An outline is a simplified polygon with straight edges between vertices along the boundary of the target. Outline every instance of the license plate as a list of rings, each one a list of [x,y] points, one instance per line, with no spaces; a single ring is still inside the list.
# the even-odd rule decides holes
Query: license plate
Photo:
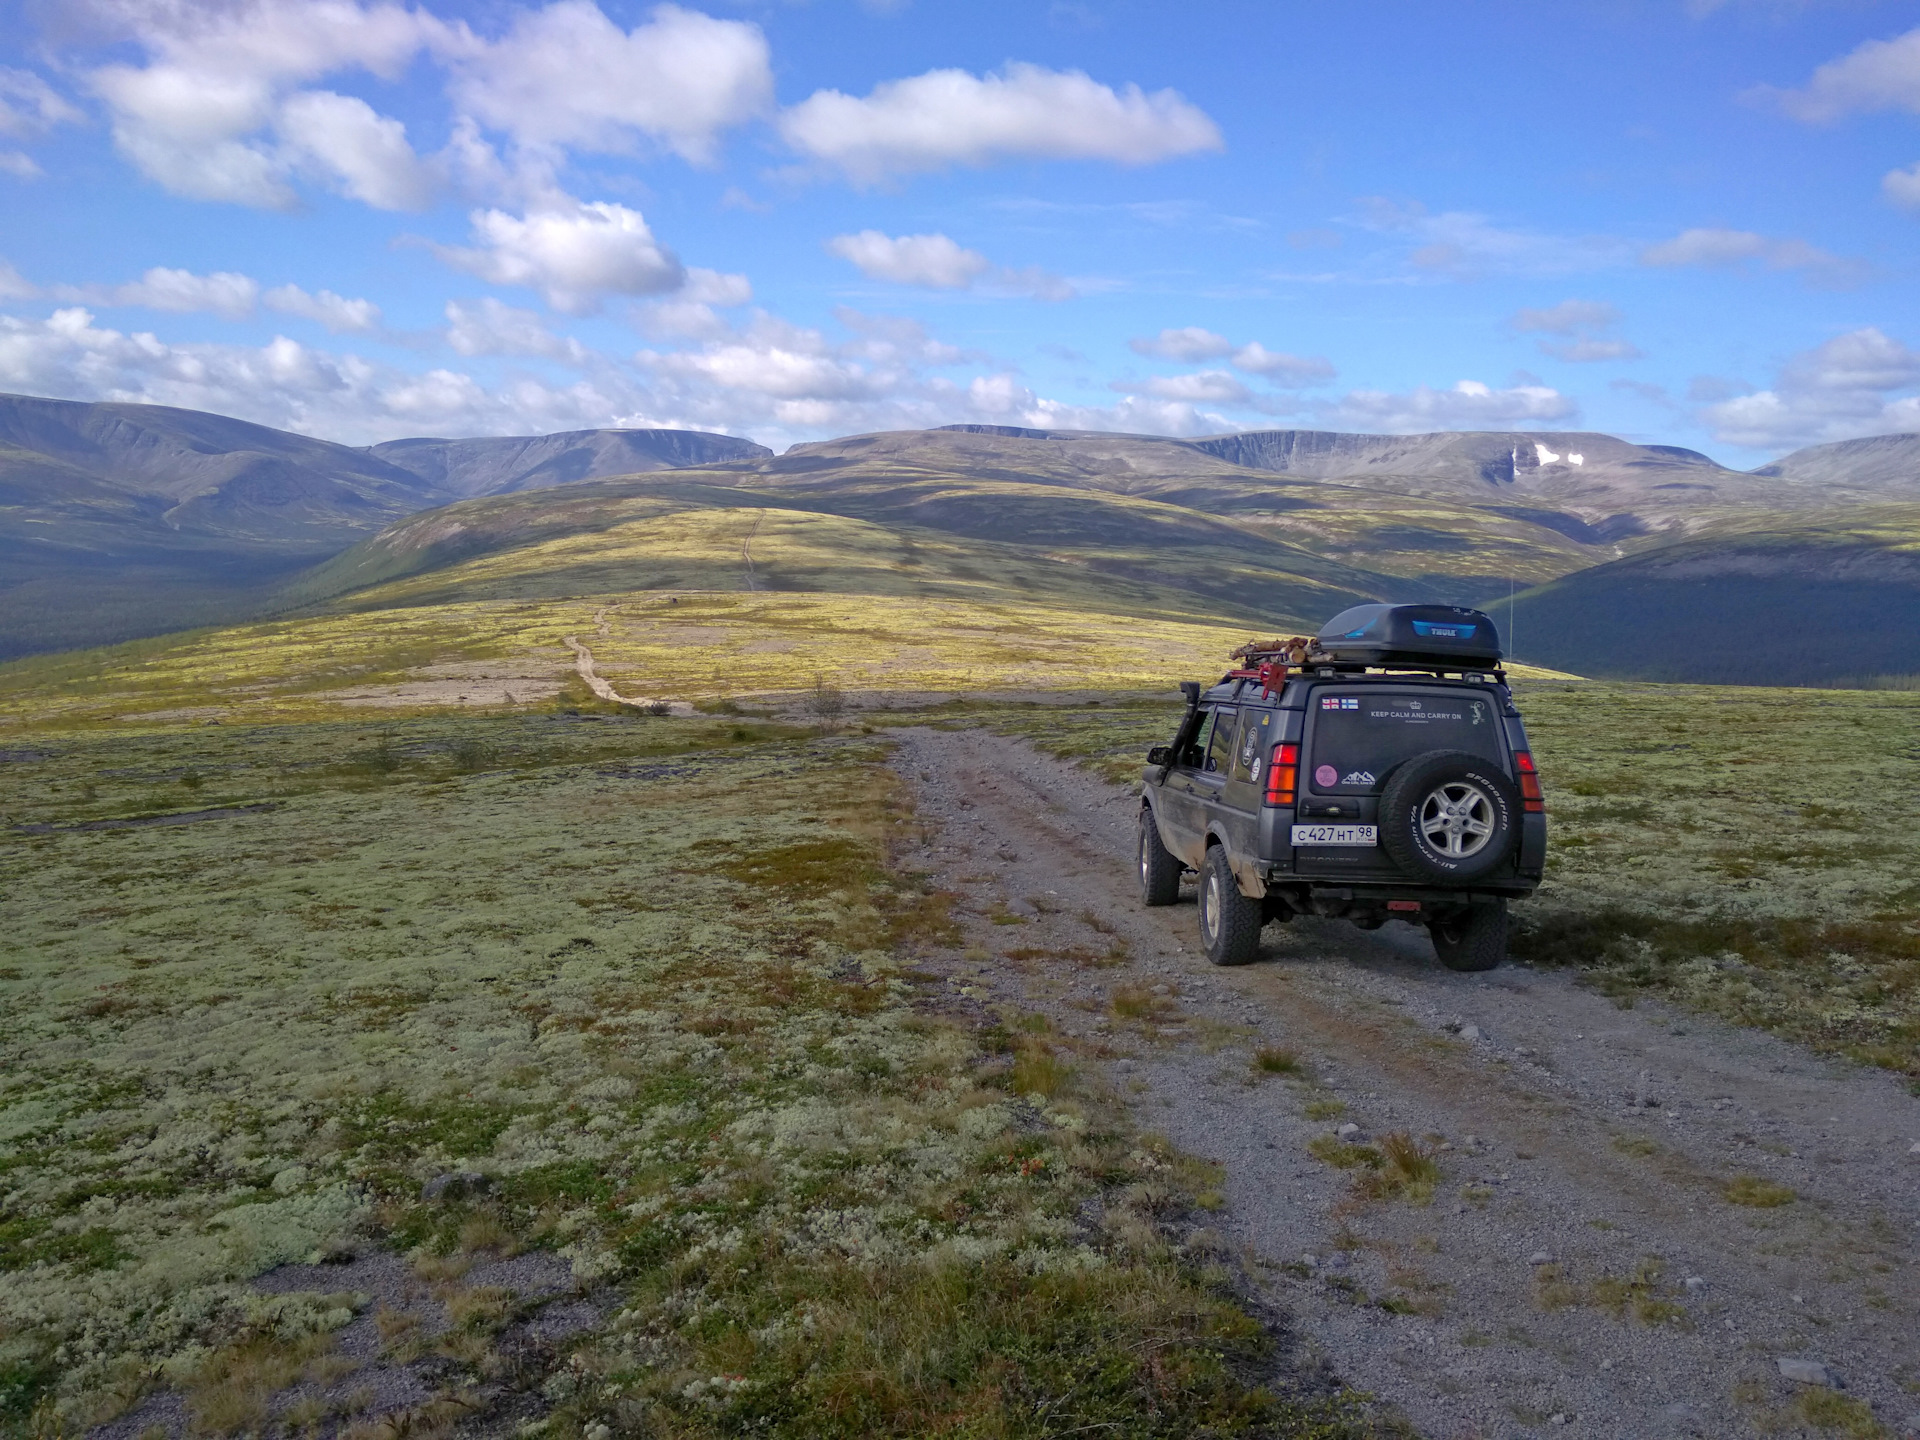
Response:
[[[1373,825],[1296,825],[1292,826],[1291,843],[1295,846],[1373,846],[1377,844],[1377,827]]]

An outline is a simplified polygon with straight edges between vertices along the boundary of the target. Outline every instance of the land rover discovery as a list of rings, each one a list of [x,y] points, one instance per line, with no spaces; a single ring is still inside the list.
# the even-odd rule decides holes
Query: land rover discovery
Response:
[[[1175,903],[1184,873],[1196,872],[1201,939],[1210,961],[1229,966],[1254,959],[1263,925],[1303,914],[1345,918],[1367,930],[1396,918],[1427,926],[1440,960],[1455,971],[1491,970],[1505,958],[1509,901],[1530,895],[1543,877],[1547,824],[1537,771],[1502,668],[1498,636],[1490,617],[1472,609],[1432,605],[1366,605],[1337,615],[1314,639],[1254,643],[1233,653],[1240,664],[1209,689],[1185,683],[1186,711],[1171,744],[1153,748],[1143,775],[1137,860],[1142,899],[1150,907]]]

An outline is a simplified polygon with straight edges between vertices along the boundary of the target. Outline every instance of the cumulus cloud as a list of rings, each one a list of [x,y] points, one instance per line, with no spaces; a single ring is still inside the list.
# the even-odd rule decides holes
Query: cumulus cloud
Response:
[[[682,288],[670,296],[636,306],[632,318],[640,330],[654,339],[711,339],[728,332],[728,322],[718,313],[720,309],[738,307],[749,303],[753,296],[751,283],[745,275],[718,272],[700,267],[688,267]]]
[[[1363,389],[1350,392],[1322,412],[1325,420],[1343,428],[1394,433],[1412,433],[1456,429],[1498,429],[1569,420],[1578,413],[1573,399],[1545,385],[1525,383],[1498,390],[1478,381],[1462,380],[1444,391],[1423,386],[1402,394]]]
[[[678,259],[658,243],[640,213],[618,204],[597,202],[517,216],[498,210],[475,211],[471,218],[476,243],[472,248],[433,247],[442,260],[494,284],[527,287],[539,291],[552,309],[580,315],[597,309],[607,294],[650,295],[679,290],[687,275]]]
[[[1688,229],[1668,240],[1645,247],[1638,256],[1641,265],[1656,268],[1694,267],[1732,269],[1754,261],[1772,270],[1798,272],[1810,283],[1832,286],[1850,285],[1866,278],[1864,263],[1829,253],[1802,240],[1773,238],[1754,232],[1723,228],[1704,227]]]
[[[494,298],[488,296],[474,303],[449,302],[444,311],[448,324],[446,339],[450,347],[463,356],[538,356],[576,365],[587,364],[591,354],[577,339],[555,335],[537,313],[507,305]]]
[[[993,267],[982,253],[964,248],[942,233],[890,237],[877,230],[870,230],[836,236],[825,243],[830,251],[853,264],[867,277],[908,285],[948,289],[965,289]]]
[[[715,18],[671,4],[657,6],[647,22],[623,32],[591,0],[562,0],[543,9],[520,14],[503,37],[456,62],[455,99],[465,112],[523,144],[572,147],[603,152],[627,150],[641,137],[701,164],[713,160],[719,133],[771,109],[773,85],[768,44],[758,25]]]
[[[290,97],[281,107],[276,124],[291,161],[319,172],[329,183],[348,196],[379,209],[405,211],[425,209],[432,201],[440,183],[434,168],[420,160],[408,142],[401,122],[380,115],[362,100],[325,91],[308,91]]]
[[[1205,370],[1184,375],[1151,377],[1139,386],[1117,381],[1112,388],[1147,394],[1164,399],[1200,403],[1245,406],[1254,399],[1253,393],[1236,377],[1223,370]]]
[[[1920,210],[1920,162],[1903,169],[1896,169],[1887,173],[1882,180],[1882,193],[1892,203],[1904,209]]]
[[[339,96],[285,109],[281,103],[303,84],[336,71],[359,70],[394,79],[423,47],[451,53],[471,46],[464,26],[448,26],[424,10],[346,0],[244,0],[224,5],[182,5],[153,0],[89,7],[107,34],[145,50],[147,65],[111,64],[90,71],[87,82],[109,107],[117,146],[143,173],[177,195],[283,209],[295,203],[289,177],[298,164],[320,165],[349,192],[395,197],[413,193],[381,169],[392,169],[395,146],[405,144],[396,122],[349,110]],[[277,143],[266,134],[284,125]]]
[[[934,233],[892,237],[872,229],[833,237],[825,243],[829,251],[850,262],[869,277],[899,284],[938,289],[965,290],[976,286],[1004,294],[1022,295],[1045,300],[1072,299],[1076,292],[1069,282],[1034,265],[1019,270],[995,265],[979,252],[965,248],[944,234]]]
[[[112,289],[110,303],[176,312],[211,312],[230,318],[244,318],[252,313],[259,295],[258,283],[246,275],[230,272],[217,272],[203,276],[179,269],[156,267],[149,269],[140,280]]]
[[[268,290],[261,298],[266,308],[315,321],[332,333],[371,332],[380,328],[381,309],[371,301],[361,298],[346,298],[326,289],[311,294],[293,283]]]
[[[1606,302],[1568,300],[1547,308],[1523,308],[1508,319],[1508,328],[1521,333],[1536,332],[1559,339],[1542,338],[1535,343],[1542,352],[1567,362],[1584,363],[1638,359],[1643,354],[1635,345],[1608,334],[1622,318],[1617,308]]]
[[[1273,385],[1289,388],[1301,388],[1326,383],[1338,373],[1332,363],[1323,357],[1307,357],[1269,350],[1256,340],[1232,352],[1232,362],[1236,368],[1263,376]]]
[[[779,114],[779,132],[797,152],[863,186],[960,165],[980,167],[1012,159],[1102,160],[1135,166],[1224,147],[1217,124],[1170,88],[1149,94],[1132,84],[1117,91],[1079,71],[1056,71],[1018,61],[983,77],[954,68],[881,84],[864,98],[824,89]]]
[[[1920,353],[1871,326],[1836,336],[1784,364],[1771,387],[1707,404],[1699,414],[1719,441],[1757,449],[1779,449],[1869,435],[1920,430],[1920,395],[1905,392],[1920,390]]]
[[[630,378],[601,371],[561,385],[526,373],[492,387],[466,373],[442,368],[411,375],[354,355],[328,353],[279,336],[263,346],[175,345],[144,332],[129,334],[99,325],[86,309],[72,306],[42,321],[0,315],[0,388],[83,399],[116,399],[207,410],[349,443],[369,443],[411,434],[524,434],[603,426],[680,427],[701,423]]]
[[[1132,338],[1128,342],[1129,348],[1138,355],[1190,363],[1220,358],[1232,353],[1235,348],[1233,342],[1222,336],[1198,326],[1163,329],[1157,336]]]
[[[1851,114],[1898,108],[1920,112],[1920,29],[1915,29],[1893,39],[1866,41],[1847,55],[1818,67],[1805,86],[1796,90],[1772,90],[1764,87],[1755,94],[1774,99],[1787,113],[1807,122],[1826,122]]]

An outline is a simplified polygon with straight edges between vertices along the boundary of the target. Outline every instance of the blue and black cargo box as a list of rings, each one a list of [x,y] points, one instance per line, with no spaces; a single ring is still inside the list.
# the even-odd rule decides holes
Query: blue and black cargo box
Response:
[[[1325,660],[1340,665],[1384,667],[1405,666],[1467,670],[1497,669],[1503,653],[1493,621],[1481,611],[1455,606],[1368,604],[1343,611],[1320,630],[1315,643],[1316,653],[1308,663]]]

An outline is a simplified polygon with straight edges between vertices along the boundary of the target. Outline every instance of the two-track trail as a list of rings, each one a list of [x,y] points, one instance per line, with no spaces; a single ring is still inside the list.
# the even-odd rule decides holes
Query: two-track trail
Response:
[[[1421,1434],[1441,1439],[1543,1435],[1744,1437],[1765,1433],[1920,1434],[1920,1103],[1898,1079],[1652,1003],[1624,1011],[1563,973],[1514,966],[1476,977],[1442,970],[1423,932],[1398,923],[1371,935],[1332,921],[1269,926],[1258,963],[1237,970],[1211,968],[1198,948],[1192,893],[1168,910],[1141,906],[1132,870],[1138,798],[1014,741],[976,731],[900,730],[896,765],[915,796],[925,839],[902,857],[960,895],[968,949],[948,982],[971,996],[1037,1008],[1131,1100],[1144,1124],[1225,1168],[1224,1204],[1214,1222],[1260,1292],[1348,1383],[1398,1407]],[[1329,1142],[1348,1123],[1362,1142],[1403,1131],[1435,1151],[1441,1173],[1430,1201],[1358,1198],[1354,1176],[1309,1151],[1352,1159]],[[1300,1073],[1265,1074],[1252,1061],[1261,1048],[1297,1055]],[[1824,1365],[1831,1389],[1787,1378],[1781,1359]]]

